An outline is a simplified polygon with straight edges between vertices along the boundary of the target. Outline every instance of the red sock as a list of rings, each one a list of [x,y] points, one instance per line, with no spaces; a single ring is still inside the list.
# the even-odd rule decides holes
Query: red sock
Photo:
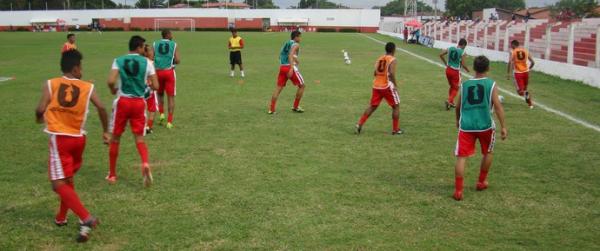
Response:
[[[159,112],[161,115],[164,114],[164,104],[159,104],[158,108],[159,110]]]
[[[463,191],[463,185],[464,181],[463,179],[465,178],[461,177],[455,177],[455,192],[459,192]]]
[[[393,132],[395,132],[399,131],[399,119],[397,118],[393,118]]]
[[[480,170],[479,181],[481,183],[485,182],[488,174],[489,170]]]
[[[112,177],[116,177],[116,168],[117,160],[119,152],[119,143],[117,142],[111,142],[109,148],[109,176]]]
[[[66,218],[68,211],[69,208],[63,200],[61,199],[60,203],[60,207],[58,212],[55,218],[58,221],[62,221],[66,220]],[[67,185],[74,189],[74,184],[72,183],[67,183]]]
[[[172,123],[173,119],[173,115],[174,117],[173,113],[168,113],[168,117],[167,121],[168,123]]]
[[[148,120],[147,122],[147,126],[150,128],[154,127],[153,126],[153,120]]]
[[[137,142],[136,145],[137,149],[142,161],[142,165],[147,165],[148,163],[148,152],[146,144],[143,142]]]
[[[359,127],[360,126],[364,125],[369,117],[367,115],[363,114],[360,118],[360,119],[358,123]]]
[[[296,109],[298,108],[300,102],[300,98],[296,98],[294,102],[293,108]]]
[[[450,104],[454,104],[454,101],[456,96],[458,92],[458,88],[452,87],[452,85],[449,89],[449,92],[448,101]]]
[[[271,112],[275,112],[275,109],[277,100],[273,99],[271,101],[270,110]]]
[[[80,219],[80,220],[85,221],[90,215],[89,213],[82,204],[75,190],[68,185],[61,185],[54,190],[60,197],[67,207],[73,211]]]

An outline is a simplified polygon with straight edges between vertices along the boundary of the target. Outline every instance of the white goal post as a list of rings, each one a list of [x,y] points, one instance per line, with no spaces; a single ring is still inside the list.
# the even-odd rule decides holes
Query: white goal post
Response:
[[[154,27],[155,31],[160,31],[160,30],[165,28],[169,28],[173,29],[174,28],[179,29],[183,27],[184,28],[189,28],[189,31],[195,31],[195,21],[194,19],[186,18],[157,18],[155,19],[154,20]]]

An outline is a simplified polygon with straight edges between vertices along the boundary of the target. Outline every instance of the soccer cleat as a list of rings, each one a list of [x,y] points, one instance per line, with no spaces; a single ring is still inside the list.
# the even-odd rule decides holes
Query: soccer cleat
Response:
[[[241,77],[244,78],[245,76],[245,75],[244,71],[241,71]]]
[[[449,111],[451,107],[450,103],[447,101],[445,101],[445,107],[447,111]]]
[[[234,77],[235,75],[234,71],[231,71],[230,73],[230,77]]]
[[[61,227],[66,226],[68,223],[67,219],[61,220],[59,220],[55,219],[54,222],[56,226]]]
[[[108,183],[112,185],[116,183],[117,181],[117,177],[115,176],[109,176],[111,175],[107,176],[106,175],[105,179]]]
[[[529,109],[534,109],[534,107],[535,106],[531,105],[530,104]]]
[[[166,118],[164,114],[165,113],[161,114],[160,113],[159,120],[159,125],[163,125],[166,120]]]
[[[400,135],[404,134],[404,131],[400,129],[401,130],[394,131],[393,130],[392,135]]]
[[[361,126],[357,124],[356,126],[355,124],[355,134],[360,135],[362,130],[362,126]]]
[[[463,192],[461,191],[455,191],[453,197],[456,201],[461,201],[463,198]]]
[[[175,127],[174,126],[172,123],[167,123],[166,126],[167,129],[171,129]]]
[[[274,111],[270,111],[269,109],[268,114],[270,115],[274,115],[277,113]]]
[[[476,186],[476,190],[478,191],[482,191],[487,189],[488,188],[488,184],[487,181],[483,181],[485,182],[477,182]]]
[[[146,129],[146,134],[152,134],[153,133],[153,129],[149,127],[146,127],[145,131]]]
[[[152,185],[153,181],[153,179],[150,167],[147,164],[142,167],[143,182],[144,186],[145,187],[149,187]]]
[[[89,236],[92,230],[96,228],[99,223],[99,220],[92,216],[90,216],[90,219],[80,224],[80,228],[79,233],[77,238],[77,242],[81,243],[85,242],[89,240]]]
[[[304,110],[300,107],[296,107],[298,108],[292,108],[292,111],[298,113],[304,113]]]

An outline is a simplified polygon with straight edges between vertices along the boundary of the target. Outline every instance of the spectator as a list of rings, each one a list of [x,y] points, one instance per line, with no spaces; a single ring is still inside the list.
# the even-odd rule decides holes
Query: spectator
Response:
[[[408,43],[408,37],[409,33],[408,28],[409,27],[405,26],[403,31],[403,35],[404,37],[405,43]]]

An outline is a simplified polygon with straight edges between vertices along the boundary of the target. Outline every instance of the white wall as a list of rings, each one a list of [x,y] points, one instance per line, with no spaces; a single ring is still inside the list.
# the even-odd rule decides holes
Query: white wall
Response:
[[[600,69],[558,62],[535,58],[536,63],[533,70],[565,79],[579,81],[591,86],[598,88],[600,88]],[[475,56],[484,55],[492,61],[503,62],[507,63],[509,54],[506,52],[492,50],[475,47],[467,46],[466,53],[471,56]],[[446,49],[451,46],[455,46],[455,44],[441,41],[435,41],[434,47],[440,49]],[[382,31],[378,31],[378,33],[394,37],[400,38],[401,34]]]
[[[380,20],[380,10],[362,9],[305,9],[301,10],[283,9],[250,9],[246,10],[234,9],[195,9],[122,9],[100,10],[69,10],[65,11],[61,10],[45,11],[0,11],[0,26],[25,26],[30,25],[30,19],[39,18],[61,19],[66,20],[68,26],[77,24],[84,25],[90,24],[93,18],[123,18],[127,19],[131,17],[217,17],[240,18],[270,18],[271,25],[277,25],[277,19],[282,18],[308,18],[310,26],[362,27],[378,27]]]

